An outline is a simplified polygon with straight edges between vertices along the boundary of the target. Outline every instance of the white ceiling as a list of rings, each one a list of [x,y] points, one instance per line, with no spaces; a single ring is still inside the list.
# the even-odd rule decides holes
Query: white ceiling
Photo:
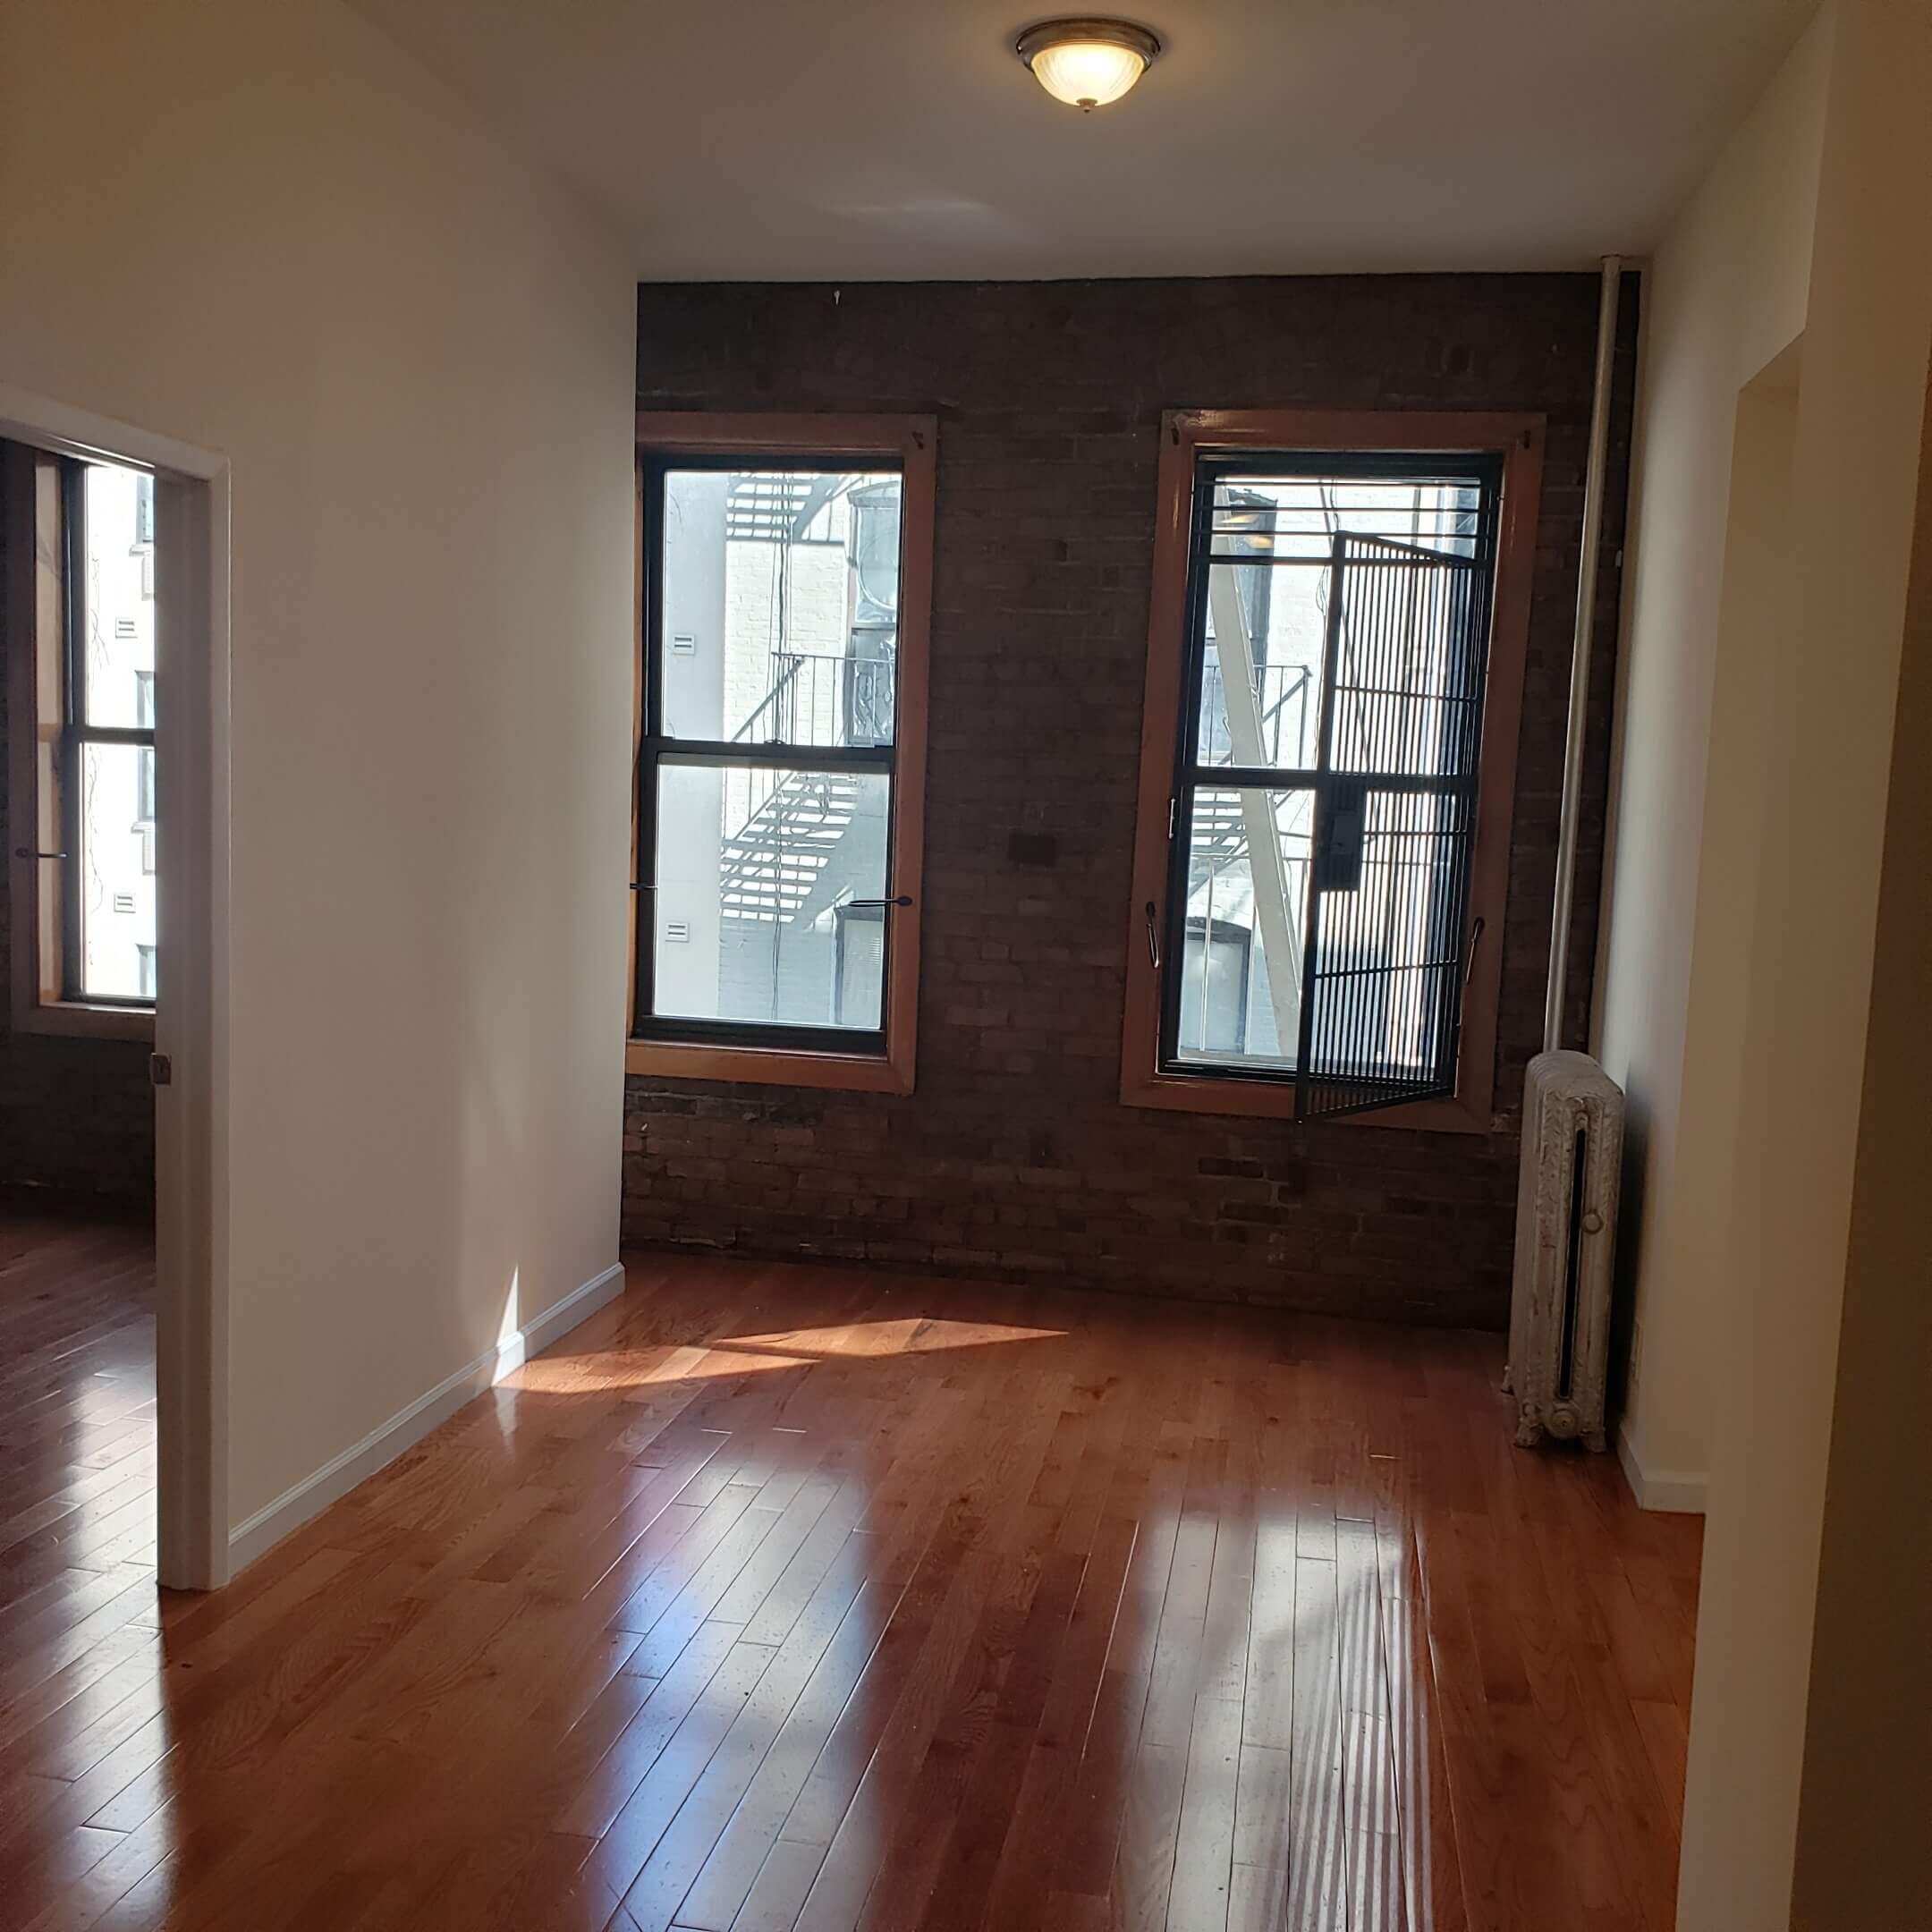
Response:
[[[1048,98],[1010,52],[1015,33],[1039,15],[990,0],[352,0],[362,12],[610,211],[629,239],[642,279],[904,279],[1588,267],[1605,250],[1642,253],[1774,71],[1816,0],[1150,0],[1132,11],[1167,42],[1165,55],[1126,101],[1085,116]]]

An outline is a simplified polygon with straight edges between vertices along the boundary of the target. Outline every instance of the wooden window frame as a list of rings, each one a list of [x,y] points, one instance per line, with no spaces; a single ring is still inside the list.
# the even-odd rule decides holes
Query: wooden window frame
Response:
[[[71,865],[42,854],[70,851],[77,833],[71,813],[60,809],[59,776],[67,760],[56,755],[51,792],[43,785],[45,752],[70,734],[66,630],[70,621],[67,523],[75,494],[69,479],[80,460],[11,442],[4,446],[5,674],[8,679],[7,781],[8,786],[11,1021],[15,1032],[153,1042],[155,1032],[154,1002],[81,997],[70,994],[69,954],[75,937],[64,913]],[[156,744],[155,732],[89,727],[84,736],[95,741]]]
[[[640,879],[641,788],[645,780],[648,595],[643,465],[646,458],[743,456],[783,463],[787,457],[888,462],[902,476],[899,624],[895,648],[895,710],[886,894],[911,902],[894,907],[885,982],[884,1053],[738,1044],[676,1042],[637,1037],[637,964],[643,907],[634,907],[631,919],[625,1067],[633,1075],[903,1094],[915,1090],[931,594],[937,422],[928,415],[674,412],[640,412],[636,417],[637,470],[631,878]]]
[[[1170,1072],[1159,1064],[1160,981],[1146,937],[1147,905],[1154,904],[1157,930],[1165,931],[1174,762],[1188,645],[1186,623],[1193,494],[1198,457],[1257,452],[1500,455],[1503,462],[1487,674],[1465,936],[1480,928],[1490,943],[1475,948],[1463,999],[1462,1046],[1455,1095],[1335,1118],[1335,1125],[1474,1132],[1493,1131],[1496,1037],[1519,735],[1541,491],[1544,417],[1526,412],[1194,411],[1168,411],[1163,418],[1136,840],[1128,935],[1120,1099],[1131,1106],[1292,1120],[1296,1109],[1295,1080]]]

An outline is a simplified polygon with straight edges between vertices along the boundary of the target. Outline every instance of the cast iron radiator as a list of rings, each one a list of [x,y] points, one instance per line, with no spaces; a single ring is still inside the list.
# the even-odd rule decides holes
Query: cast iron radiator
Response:
[[[1594,1452],[1605,1449],[1605,1407],[1614,1229],[1624,1116],[1624,1095],[1592,1057],[1574,1051],[1541,1053],[1529,1063],[1525,1089],[1509,1360],[1504,1385],[1517,1400],[1517,1444],[1533,1447],[1546,1432],[1559,1438],[1581,1438]]]

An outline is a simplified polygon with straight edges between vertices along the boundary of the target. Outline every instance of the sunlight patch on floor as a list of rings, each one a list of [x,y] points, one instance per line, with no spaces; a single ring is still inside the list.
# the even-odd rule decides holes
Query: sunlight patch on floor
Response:
[[[885,1356],[1061,1337],[1065,1330],[921,1317],[907,1318],[724,1338],[718,1347],[784,1351],[806,1358]]]
[[[733,1337],[674,1347],[657,1361],[626,1360],[607,1350],[576,1355],[553,1354],[528,1360],[515,1373],[514,1386],[534,1393],[581,1393],[594,1389],[645,1388],[690,1381],[714,1380],[811,1366],[835,1359],[877,1359],[1060,1338],[1066,1330],[919,1317],[866,1321]]]

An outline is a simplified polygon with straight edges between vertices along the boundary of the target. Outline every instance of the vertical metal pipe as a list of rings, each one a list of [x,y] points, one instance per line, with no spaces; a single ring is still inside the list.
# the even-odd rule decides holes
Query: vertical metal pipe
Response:
[[[1580,805],[1581,770],[1589,704],[1589,674],[1603,517],[1603,493],[1622,257],[1603,257],[1592,409],[1586,470],[1581,540],[1544,1033],[1544,1049],[1550,1052],[1561,1046]]]

